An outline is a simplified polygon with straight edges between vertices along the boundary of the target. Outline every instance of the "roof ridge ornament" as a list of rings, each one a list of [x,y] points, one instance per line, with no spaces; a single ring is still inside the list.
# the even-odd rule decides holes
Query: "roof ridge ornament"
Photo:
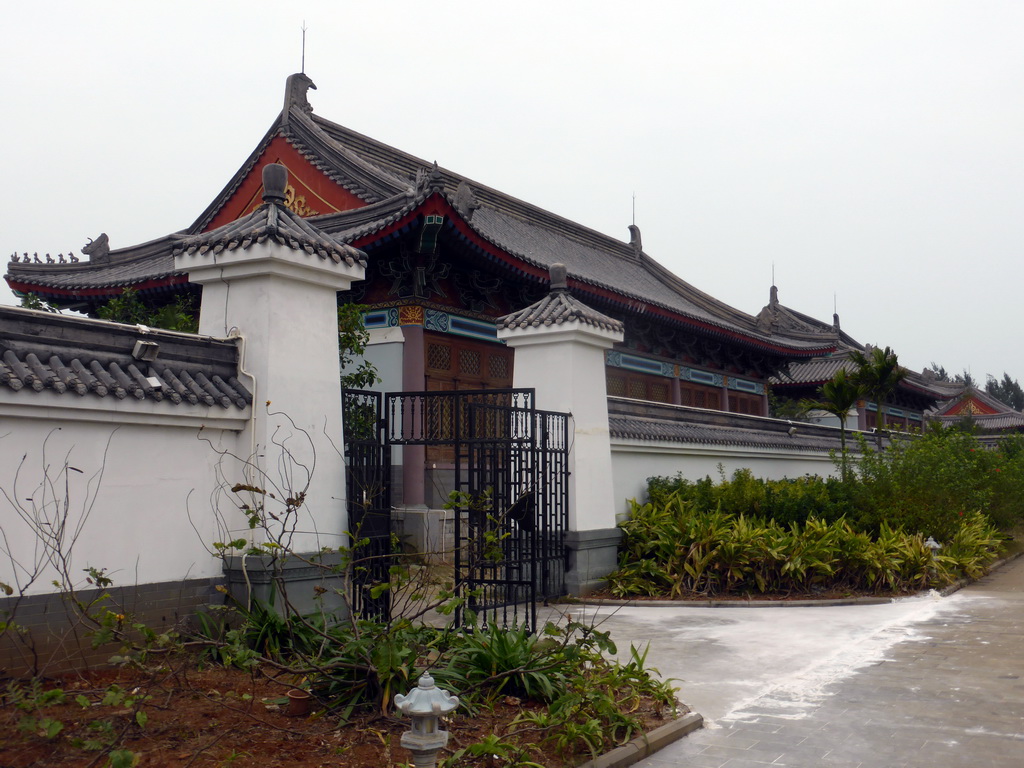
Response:
[[[567,266],[563,263],[554,263],[549,267],[550,285],[550,293],[557,293],[568,292],[567,279]]]
[[[91,237],[88,243],[80,248],[82,253],[89,256],[91,263],[105,263],[110,261],[110,250],[108,237],[106,233],[101,233],[94,241]]]
[[[282,206],[285,204],[288,175],[286,167],[276,163],[265,165],[262,171],[262,178],[264,191],[262,199],[264,203]]]
[[[282,119],[282,126],[287,125],[290,111],[294,108],[305,114],[313,114],[313,107],[308,103],[307,93],[309,89],[317,90],[316,85],[305,73],[301,72],[290,75],[287,79]]]
[[[633,250],[635,256],[639,257],[642,252],[642,241],[640,228],[634,223],[629,225],[630,239],[629,243]]]
[[[444,184],[444,180],[439,168],[437,161],[435,160],[430,171],[429,172],[426,177],[426,188],[430,191],[439,191],[443,190]]]
[[[480,204],[469,184],[465,180],[461,180],[457,188],[454,202],[456,208],[467,221],[471,220],[476,209],[480,208]]]

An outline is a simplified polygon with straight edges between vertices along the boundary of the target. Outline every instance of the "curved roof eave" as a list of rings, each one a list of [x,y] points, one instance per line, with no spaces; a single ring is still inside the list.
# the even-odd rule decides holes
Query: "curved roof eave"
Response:
[[[428,202],[432,197],[465,242],[504,262],[506,266],[540,281],[547,279],[549,265],[522,253],[518,253],[496,242],[459,212],[447,194],[433,192],[426,194],[422,193],[413,198],[397,195],[389,201],[382,201],[377,207],[378,219],[366,221],[367,208],[315,217],[317,226],[347,240],[357,248],[372,248],[372,242],[404,227],[428,208]],[[708,318],[689,315],[676,309],[624,291],[617,287],[569,274],[574,286],[633,312],[653,310],[656,315],[728,340],[780,355],[810,357],[831,352],[835,345],[809,345],[807,341],[790,344],[787,340],[763,338],[740,329],[717,324]],[[361,221],[361,226],[350,227],[345,224]]]

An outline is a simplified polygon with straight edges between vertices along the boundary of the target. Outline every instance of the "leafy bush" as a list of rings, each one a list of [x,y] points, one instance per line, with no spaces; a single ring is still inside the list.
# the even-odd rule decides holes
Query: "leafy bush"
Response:
[[[828,522],[811,517],[803,524],[782,525],[776,521],[718,510],[706,511],[677,494],[655,503],[633,504],[629,519],[621,523],[623,538],[618,569],[608,579],[612,593],[619,596],[739,595],[753,593],[790,593],[811,594],[826,590],[906,591],[943,586],[964,575],[975,575],[997,556],[1004,538],[980,512],[965,518],[941,556],[936,557],[920,535],[909,534],[882,522],[875,537],[854,529],[844,519]]]
[[[681,473],[673,478],[655,477],[648,480],[649,500],[656,504],[664,502],[671,496],[693,503],[696,509],[703,511],[719,510],[736,515],[756,516],[770,518],[782,524],[803,523],[810,517],[828,521],[851,517],[856,508],[855,490],[851,485],[836,478],[823,478],[812,476],[778,480],[767,480],[755,477],[749,469],[739,469],[734,472],[731,479],[723,478],[717,485],[709,477],[693,482],[682,477]]]
[[[1008,530],[1024,518],[1024,455],[1018,450],[1020,441],[1009,441],[1006,450],[985,450],[974,437],[959,430],[930,430],[914,440],[895,442],[883,452],[862,449],[854,492],[858,502],[856,517],[851,518],[862,529],[873,532],[879,531],[882,523],[911,532],[920,532],[946,542],[958,532],[965,518],[975,512],[983,512],[999,529]]]
[[[982,511],[999,530],[1010,530],[1024,521],[1024,434],[1005,438],[996,450],[985,449],[974,436],[960,430],[933,429],[911,439],[895,441],[881,452],[866,444],[862,436],[856,470],[845,479],[810,476],[772,481],[754,477],[749,469],[741,469],[715,483],[709,476],[693,482],[680,476],[648,478],[649,499],[656,507],[675,497],[693,505],[695,510],[765,518],[782,525],[805,524],[811,519],[828,522],[844,520],[854,529],[879,537],[883,526],[948,541],[971,513]]]

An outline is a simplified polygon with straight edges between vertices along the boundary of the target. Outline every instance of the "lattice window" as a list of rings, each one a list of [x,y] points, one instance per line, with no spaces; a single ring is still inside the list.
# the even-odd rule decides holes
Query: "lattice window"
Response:
[[[665,381],[658,381],[650,383],[649,392],[649,399],[659,402],[667,403],[671,401],[669,384]]]
[[[670,379],[641,373],[627,372],[620,369],[606,368],[606,385],[609,396],[615,396],[667,403],[672,403],[671,384]]]
[[[609,396],[626,397],[626,380],[625,376],[609,372],[607,376],[607,390]]]
[[[430,343],[427,349],[427,368],[432,370],[449,371],[452,367],[452,348],[446,344]]]
[[[434,332],[425,332],[426,389],[430,391],[481,390],[508,388],[512,386],[512,376],[514,361],[513,350],[503,345],[444,335]],[[453,430],[454,416],[450,406],[439,406],[429,415],[428,426],[432,439],[447,439]],[[426,454],[427,461],[448,464],[454,461],[454,454],[450,446],[432,445],[427,447]]]
[[[507,356],[494,354],[489,357],[489,373],[491,378],[496,379],[509,379],[509,360]]]
[[[762,411],[762,401],[760,397],[734,392],[729,392],[729,410],[735,413],[751,415],[761,415]]]
[[[481,371],[481,355],[479,351],[474,349],[459,349],[459,368],[460,374],[468,376],[478,376]]]

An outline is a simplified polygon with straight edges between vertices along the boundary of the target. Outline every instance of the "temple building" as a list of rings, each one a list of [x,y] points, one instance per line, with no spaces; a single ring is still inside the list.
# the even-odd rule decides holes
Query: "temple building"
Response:
[[[89,313],[130,287],[147,302],[156,305],[184,292],[198,293],[188,275],[174,269],[172,254],[182,240],[247,215],[262,203],[261,168],[276,161],[289,171],[287,208],[314,221],[319,229],[365,252],[369,260],[368,278],[339,299],[365,304],[367,329],[399,333],[406,347],[401,360],[401,381],[385,370],[384,388],[428,389],[499,387],[510,384],[514,361],[509,349],[497,342],[494,319],[533,303],[547,293],[548,269],[554,261],[567,264],[569,287],[581,301],[626,324],[626,340],[607,355],[608,394],[742,413],[767,414],[766,385],[770,376],[788,364],[829,354],[836,342],[824,335],[793,334],[766,325],[687,284],[644,252],[638,227],[629,226],[630,240],[621,242],[315,115],[306,97],[313,81],[301,74],[288,77],[284,110],[223,190],[187,229],[140,245],[111,250],[105,233],[82,249],[89,259],[11,257],[6,280],[17,294],[33,293],[50,302]]]
[[[838,313],[834,314],[831,326],[779,303],[777,287],[772,285],[769,302],[758,315],[760,327],[789,336],[808,339],[831,338],[835,349],[827,355],[807,360],[794,360],[771,378],[771,391],[779,398],[795,401],[818,399],[821,386],[831,380],[841,368],[852,374],[858,368],[850,357],[853,352],[867,353],[871,347],[860,343],[842,330]],[[880,405],[866,398],[857,402],[856,416],[846,423],[851,430],[871,430],[880,424],[878,413],[883,413],[884,428],[901,431],[919,430],[923,428],[927,412],[939,402],[950,397],[950,392],[931,375],[909,371],[888,400]],[[840,424],[837,418],[819,411],[814,420],[818,423]]]
[[[512,385],[515,362],[513,349],[498,339],[496,319],[535,303],[549,292],[549,269],[554,262],[566,264],[568,288],[579,301],[624,325],[624,339],[604,354],[608,396],[755,416],[768,416],[768,388],[773,375],[781,387],[813,386],[827,378],[826,367],[842,363],[833,353],[855,343],[836,329],[796,321],[802,318],[778,305],[756,317],[729,306],[678,278],[643,250],[639,228],[630,225],[628,241],[607,236],[316,115],[306,96],[313,83],[304,73],[288,77],[283,110],[225,187],[187,229],[142,244],[112,250],[104,233],[82,249],[87,258],[11,256],[6,278],[13,291],[89,313],[129,288],[154,307],[187,293],[198,296],[202,288],[175,265],[174,255],[190,239],[248,215],[262,204],[262,167],[275,162],[288,168],[287,209],[313,222],[318,230],[367,254],[366,278],[338,297],[365,306],[364,321],[372,336],[367,356],[380,372],[383,391],[427,391],[503,388]],[[930,395],[906,389],[906,424],[912,424]],[[427,467],[451,458],[436,450],[422,457]],[[215,253],[232,243],[206,245]],[[871,427],[869,404],[863,426]],[[428,500],[405,498],[406,504]]]
[[[944,383],[957,394],[939,405],[933,412],[928,414],[928,418],[949,427],[961,426],[969,428],[979,433],[979,437],[983,442],[991,444],[996,441],[997,436],[1024,432],[1024,414],[999,400],[987,392],[970,385],[966,386],[959,383]]]

